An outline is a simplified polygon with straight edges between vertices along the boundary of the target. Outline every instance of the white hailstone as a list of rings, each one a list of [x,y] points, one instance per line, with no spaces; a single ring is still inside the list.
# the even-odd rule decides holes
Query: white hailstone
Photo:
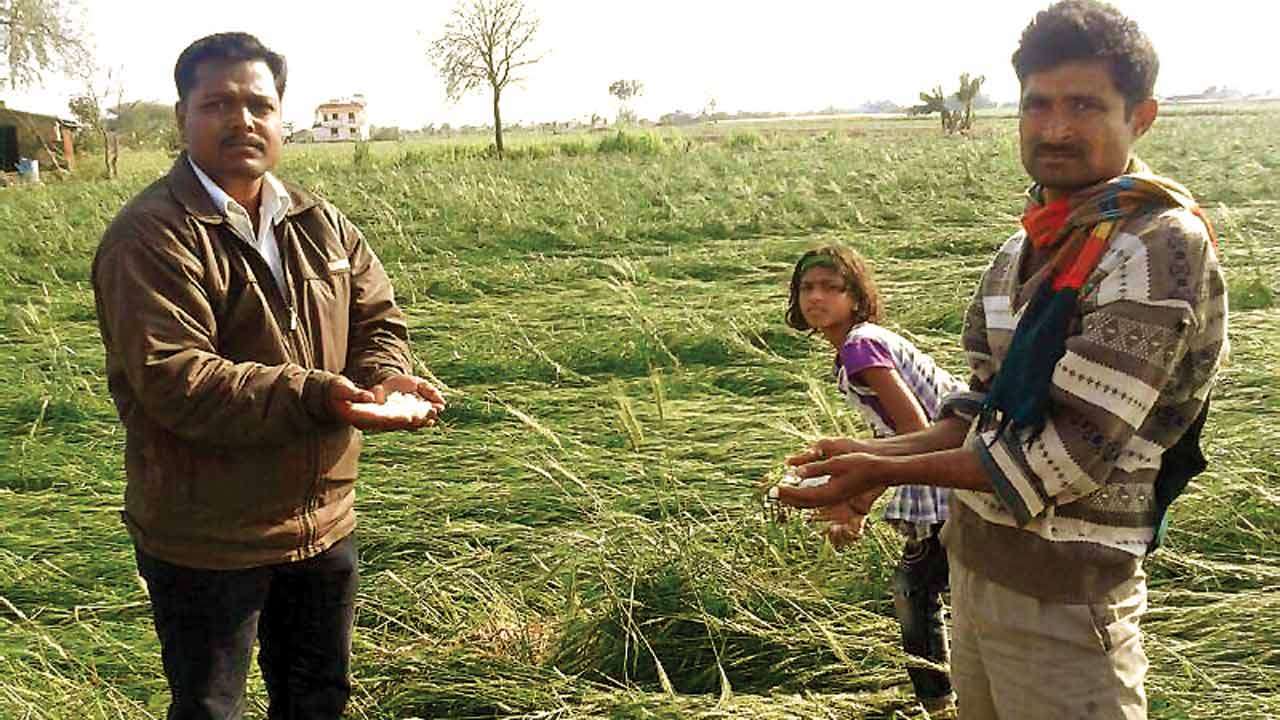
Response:
[[[797,474],[794,467],[788,467],[778,484],[783,486],[803,488],[813,487],[825,485],[829,482],[830,476],[824,475],[802,478]]]
[[[796,472],[795,467],[788,467],[779,481],[768,489],[767,499],[772,502],[777,502],[780,487],[803,488],[822,486],[829,482],[830,475],[823,475],[806,478],[801,478]]]
[[[407,418],[416,415],[429,413],[433,407],[431,403],[415,394],[392,392],[385,399],[385,403],[353,403],[353,409],[387,418]]]

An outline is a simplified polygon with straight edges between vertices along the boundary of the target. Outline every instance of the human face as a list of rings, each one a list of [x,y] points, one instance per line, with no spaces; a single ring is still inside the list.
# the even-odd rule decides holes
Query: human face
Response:
[[[1076,190],[1123,174],[1127,166],[1133,144],[1154,122],[1158,106],[1153,99],[1142,101],[1126,114],[1125,99],[1115,86],[1107,62],[1102,60],[1080,60],[1066,62],[1047,70],[1029,74],[1023,82],[1019,130],[1022,162],[1029,175],[1051,195],[1066,195]]]
[[[798,299],[801,313],[809,327],[819,331],[830,330],[845,330],[852,325],[855,307],[853,297],[843,276],[837,271],[828,267],[816,266],[805,271],[798,285]]]
[[[255,186],[262,176],[278,164],[282,145],[281,103],[270,68],[263,61],[209,61],[197,66],[194,85],[176,107],[179,124],[190,158],[208,175],[235,198],[233,188],[248,183]]]

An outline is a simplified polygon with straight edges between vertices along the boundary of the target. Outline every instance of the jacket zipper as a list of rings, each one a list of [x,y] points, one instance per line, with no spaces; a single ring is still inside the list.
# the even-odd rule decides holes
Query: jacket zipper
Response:
[[[283,222],[277,227],[276,240],[280,255],[285,287],[280,289],[288,314],[288,335],[297,355],[296,360],[306,368],[312,365],[310,354],[300,339],[302,333],[296,308],[297,289],[295,288],[289,262],[289,252],[293,238],[292,228]],[[319,482],[318,441],[308,434],[305,438],[305,467],[307,472],[308,486],[304,494],[300,522],[302,526],[302,542],[299,553],[306,556],[315,545],[318,531],[315,516]]]
[[[276,236],[286,286],[282,291],[282,295],[286,295],[289,318],[288,330],[291,341],[297,349],[298,359],[308,369],[314,364],[312,355],[309,351],[309,343],[302,342],[303,332],[300,327],[296,304],[299,289],[294,286],[288,258],[294,237],[291,226],[281,222]],[[309,483],[303,499],[303,510],[300,518],[303,528],[301,553],[308,554],[315,547],[318,531],[315,514],[318,504],[320,480],[319,453],[319,441],[311,435],[306,435],[306,467]]]
[[[280,254],[284,287],[280,287],[260,253],[256,251],[252,253],[241,251],[247,263],[249,254],[258,255],[253,261],[266,268],[272,290],[267,293],[275,292],[275,303],[268,302],[279,327],[285,328],[286,341],[286,354],[292,361],[305,367],[310,365],[309,356],[299,339],[301,332],[289,263],[289,242],[292,238],[291,228],[285,223],[281,223],[276,234],[277,247]],[[309,435],[304,437],[305,455],[303,463],[309,479],[298,518],[301,529],[299,556],[304,556],[314,546],[318,530],[314,517],[314,508],[319,481],[318,442]],[[284,308],[285,318],[281,317],[280,308]]]

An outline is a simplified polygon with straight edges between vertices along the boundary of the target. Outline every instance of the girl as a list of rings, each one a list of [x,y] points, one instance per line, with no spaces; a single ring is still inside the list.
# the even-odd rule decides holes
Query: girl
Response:
[[[793,329],[820,333],[836,351],[833,377],[849,404],[857,409],[878,438],[923,430],[937,414],[944,396],[964,387],[905,338],[881,326],[881,301],[865,261],[850,248],[833,245],[807,251],[799,260],[792,275],[786,321]],[[947,589],[948,563],[937,534],[947,515],[948,489],[908,486],[897,488],[886,505],[883,516],[905,536],[906,544],[894,578],[895,607],[901,626],[905,651],[943,665],[948,662],[948,644],[943,618],[941,593]],[[911,666],[908,671],[916,695],[929,712],[944,714],[954,707],[954,696],[947,673]],[[879,492],[854,499],[848,505],[823,509],[822,518],[833,522],[829,535],[835,543],[857,536],[866,515]],[[855,439],[823,439],[811,451],[787,459],[789,464],[802,464],[815,459],[862,449]]]

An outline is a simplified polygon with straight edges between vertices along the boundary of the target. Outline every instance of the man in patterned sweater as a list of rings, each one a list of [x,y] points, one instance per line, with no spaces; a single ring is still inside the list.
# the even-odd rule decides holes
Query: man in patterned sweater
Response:
[[[1154,50],[1134,22],[1096,0],[1065,0],[1036,15],[1012,60],[1021,83],[1020,147],[1023,164],[1033,181],[1022,229],[1006,241],[985,273],[968,313],[962,342],[972,371],[971,391],[949,398],[943,420],[922,432],[879,441],[823,440],[813,447],[801,476],[833,475],[825,487],[780,489],[779,500],[796,506],[826,506],[880,485],[927,484],[957,488],[943,538],[950,556],[953,621],[952,671],[962,719],[1147,718],[1143,683],[1147,666],[1138,625],[1147,601],[1142,559],[1158,542],[1168,501],[1199,468],[1198,438],[1213,381],[1226,349],[1226,297],[1211,229],[1185,188],[1152,174],[1130,151],[1158,115],[1153,90],[1158,64]]]

